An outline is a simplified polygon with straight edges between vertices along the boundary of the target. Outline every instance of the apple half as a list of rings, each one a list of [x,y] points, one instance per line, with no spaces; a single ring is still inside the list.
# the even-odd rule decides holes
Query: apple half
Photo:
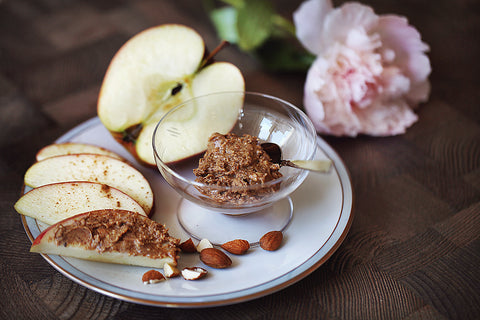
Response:
[[[151,166],[155,165],[152,144],[152,136],[156,123],[172,108],[190,98],[215,92],[232,91],[245,91],[244,79],[239,69],[231,63],[223,62],[211,62],[205,60],[205,45],[201,36],[190,27],[176,24],[166,24],[144,30],[127,41],[114,56],[105,75],[98,98],[97,113],[102,123],[123,146],[141,162]],[[197,115],[203,113],[200,107],[185,120],[197,119],[203,125],[208,127],[210,123]],[[233,127],[237,117],[229,117],[221,120],[226,127]],[[230,111],[236,115],[238,111],[234,108]]]
[[[31,190],[26,193],[15,203],[14,207],[17,212],[23,215],[28,216],[48,224],[52,225],[62,220],[84,212],[103,209],[122,209],[132,211],[146,216],[144,209],[132,198],[125,193],[117,189],[101,183],[82,181],[77,182],[63,182],[44,185]]]
[[[35,188],[52,183],[65,182],[90,181],[108,185],[112,187],[120,190],[127,194],[139,203],[142,207],[148,216],[152,210],[154,199],[153,192],[149,183],[142,173],[128,163],[105,155],[85,154],[74,154],[72,155],[55,156],[35,163],[25,173],[24,180],[26,185]]]
[[[36,160],[40,161],[50,157],[62,155],[75,154],[101,154],[110,156],[118,159],[123,160],[121,156],[116,153],[105,148],[90,144],[78,143],[70,142],[61,143],[48,145],[39,150],[36,155]]]
[[[158,268],[163,268],[165,263],[177,266],[178,245],[179,239],[170,236],[165,226],[137,213],[124,210],[111,209],[86,212],[63,220],[45,229],[33,242],[30,251],[45,254],[52,254],[77,258],[86,260],[131,265]]]

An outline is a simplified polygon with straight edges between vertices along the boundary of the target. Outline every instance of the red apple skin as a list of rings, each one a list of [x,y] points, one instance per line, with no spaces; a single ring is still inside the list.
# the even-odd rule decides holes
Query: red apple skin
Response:
[[[40,244],[42,241],[42,240],[47,233],[57,225],[52,225],[50,226],[39,234],[34,240],[32,244],[32,248],[33,247]],[[81,214],[76,215],[66,219],[61,222],[65,222],[80,216],[85,215],[85,213],[81,213]]]
[[[68,218],[62,221],[50,226],[39,234],[35,239],[32,244],[32,247],[36,245],[39,245],[42,241],[42,240],[47,233],[61,223],[64,224],[68,222],[77,218],[80,218],[89,214],[89,212],[84,212],[86,213],[81,213]]]
[[[95,145],[91,145],[92,146],[99,149],[100,150],[102,150],[106,153],[102,153],[105,155],[114,157],[125,162],[127,162],[124,158],[112,151],[103,147],[102,147]],[[36,156],[37,161],[39,161],[39,155],[42,154],[43,151],[51,146],[52,145],[47,145],[37,151]],[[74,145],[78,143],[71,142],[64,142],[62,143],[54,144],[57,145]],[[81,145],[89,145],[88,143],[79,143]],[[86,152],[81,152],[84,153],[88,153]]]
[[[156,168],[156,166],[152,164],[146,162],[141,159],[138,155],[136,150],[135,143],[134,141],[125,141],[123,132],[119,132],[109,131],[113,138],[126,149],[126,151],[130,153],[135,159],[135,160],[143,166],[150,168]]]
[[[37,236],[34,240],[32,244],[32,247],[38,245],[42,240],[46,233],[47,232],[53,227],[51,226],[49,227],[39,234],[39,236]]]
[[[63,220],[55,224],[48,227],[37,236],[34,240],[32,244],[32,247],[40,244],[47,233],[54,228],[59,224],[68,224],[71,220],[80,219],[84,216],[86,216],[90,214],[90,212],[85,212],[73,216]],[[143,216],[135,212],[131,213],[137,215]],[[142,216],[146,218],[148,217]]]

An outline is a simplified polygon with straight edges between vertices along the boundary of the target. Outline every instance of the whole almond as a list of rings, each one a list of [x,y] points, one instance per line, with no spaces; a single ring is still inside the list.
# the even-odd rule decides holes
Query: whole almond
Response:
[[[222,251],[218,249],[214,248],[204,248],[200,253],[200,260],[208,266],[215,268],[224,268],[229,267],[232,263],[231,259]]]
[[[180,244],[179,243],[179,248],[180,248],[182,252],[189,253],[193,253],[197,252],[197,251],[196,247],[191,238],[189,238],[189,239],[185,241]]]
[[[270,231],[262,236],[259,242],[261,248],[268,251],[273,251],[277,250],[280,246],[282,242],[283,238],[283,235],[281,231]]]
[[[250,246],[249,242],[245,240],[241,239],[237,239],[230,241],[223,244],[221,246],[223,249],[233,254],[240,255],[244,254],[245,252],[249,250]]]

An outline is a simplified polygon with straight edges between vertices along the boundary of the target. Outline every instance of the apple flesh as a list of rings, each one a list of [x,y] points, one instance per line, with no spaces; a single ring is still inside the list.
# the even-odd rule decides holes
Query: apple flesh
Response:
[[[153,166],[155,162],[151,142],[156,123],[173,107],[196,96],[223,91],[245,91],[245,85],[243,77],[239,69],[232,64],[225,62],[204,63],[205,45],[201,36],[194,30],[188,27],[176,24],[165,24],[145,30],[133,37],[122,46],[110,63],[100,90],[97,109],[98,116],[104,125],[120,143],[142,163]],[[193,121],[204,111],[199,108],[183,120]],[[231,116],[222,120],[226,127],[233,127],[235,122]],[[225,110],[225,114],[229,111],[236,115],[237,109]]]
[[[15,203],[14,207],[17,212],[23,215],[28,216],[51,225],[65,219],[84,212],[102,209],[122,209],[136,212],[142,215],[146,216],[144,209],[132,198],[123,192],[107,185],[93,182],[80,181],[78,182],[65,182],[49,184],[33,189],[26,193]]]
[[[168,163],[174,163],[198,154],[206,150],[209,137],[214,133],[226,134],[233,128],[237,121],[243,105],[244,97],[242,91],[237,94],[218,94],[207,95],[211,84],[208,79],[213,78],[226,83],[229,81],[228,77],[229,73],[222,68],[229,69],[226,65],[218,63],[215,68],[208,67],[201,72],[192,82],[192,88],[196,97],[202,97],[191,102],[187,102],[181,107],[172,111],[161,123],[158,127],[154,139],[155,149],[163,162]],[[140,134],[138,142],[145,140]],[[156,127],[157,123],[151,125],[152,131]],[[137,149],[143,147],[140,144]]]
[[[101,154],[109,156],[116,158],[120,160],[125,160],[116,153],[107,149],[94,145],[81,143],[67,142],[65,143],[51,144],[39,150],[36,155],[36,160],[39,161],[55,156],[63,155],[76,154]]]
[[[141,172],[126,162],[105,155],[85,154],[70,155],[56,156],[37,162],[30,167],[25,174],[24,180],[26,185],[35,188],[52,183],[85,181],[101,183],[120,190],[127,194],[139,203],[142,207],[148,216],[152,210],[154,198],[153,192],[149,183]]]
[[[174,266],[177,266],[176,254],[171,254],[177,251],[176,244],[169,239],[174,239],[167,235],[165,240],[161,243],[158,243],[157,249],[171,252],[163,257],[157,258],[153,258],[146,254],[142,255],[132,253],[117,251],[113,248],[103,251],[89,248],[80,241],[66,244],[56,242],[56,235],[60,228],[78,225],[91,215],[101,211],[92,211],[73,216],[57,223],[44,230],[34,241],[31,247],[30,251],[44,254],[52,254],[77,258],[86,260],[122,264],[148,267],[157,268],[163,268],[164,264],[168,263]],[[145,225],[148,229],[152,225],[158,223],[146,217],[133,212],[122,210],[102,210],[101,214],[106,215],[113,214],[111,219],[115,219],[118,228],[127,227],[130,229],[132,234],[139,234],[146,231],[144,227],[141,231],[139,225]],[[129,214],[140,223],[132,224],[128,221],[124,221],[123,217],[128,217]],[[139,245],[142,246],[141,240]]]

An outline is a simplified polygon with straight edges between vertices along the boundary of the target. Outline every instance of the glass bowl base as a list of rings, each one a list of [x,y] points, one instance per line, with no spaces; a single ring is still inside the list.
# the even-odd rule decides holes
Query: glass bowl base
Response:
[[[273,230],[282,231],[288,226],[293,216],[293,202],[289,196],[277,202],[271,206],[251,213],[240,215],[230,215],[210,210],[195,204],[185,199],[181,199],[177,212],[177,219],[182,228],[193,238],[200,240],[205,238],[215,245],[220,245],[231,240],[238,239],[243,239],[249,241],[251,246],[258,246],[259,239],[266,233]]]

